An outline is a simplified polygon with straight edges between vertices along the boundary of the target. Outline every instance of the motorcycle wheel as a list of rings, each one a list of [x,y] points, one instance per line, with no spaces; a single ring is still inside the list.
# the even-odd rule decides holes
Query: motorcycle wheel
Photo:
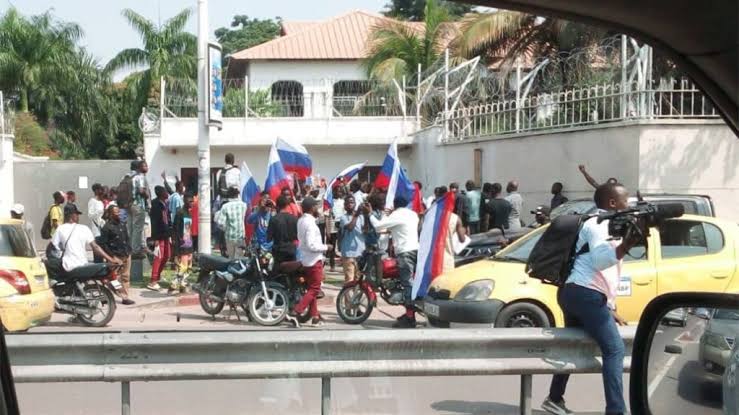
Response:
[[[277,286],[269,286],[266,288],[267,298],[261,288],[253,290],[248,300],[248,307],[250,316],[255,323],[264,326],[274,326],[279,324],[286,318],[289,307],[288,293],[284,288]]]
[[[213,276],[208,278],[208,279],[202,282],[203,285],[200,290],[199,295],[199,301],[202,309],[208,314],[215,316],[221,312],[225,305],[225,301],[218,301],[214,300],[210,297],[212,293],[212,289],[215,284]]]
[[[297,318],[299,322],[299,323],[303,324],[306,323],[311,320],[310,312],[309,308],[306,308]],[[300,288],[298,298],[297,296],[295,304],[290,305],[294,307],[306,293],[308,291],[304,288]]]
[[[84,295],[89,305],[97,310],[89,315],[77,314],[77,318],[84,324],[91,327],[104,327],[111,321],[114,316],[116,309],[116,305],[114,295],[110,289],[103,285],[95,283],[87,283],[84,288]]]
[[[366,290],[360,285],[346,286],[341,289],[336,299],[336,305],[337,313],[342,320],[349,324],[360,324],[368,319],[373,310],[374,306]]]

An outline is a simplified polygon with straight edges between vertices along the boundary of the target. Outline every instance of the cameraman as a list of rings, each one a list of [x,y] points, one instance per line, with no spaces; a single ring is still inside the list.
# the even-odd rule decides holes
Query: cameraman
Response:
[[[615,303],[617,287],[620,277],[622,261],[627,252],[639,242],[639,238],[634,236],[629,232],[623,241],[613,240],[608,233],[608,220],[598,223],[598,218],[594,217],[585,221],[579,233],[576,248],[577,255],[572,271],[565,284],[558,292],[558,302],[564,313],[566,327],[580,327],[599,344],[603,359],[603,378],[606,402],[606,414],[623,414],[626,410],[623,395],[623,370],[624,344],[616,326],[627,324],[616,312]],[[599,214],[628,209],[628,192],[622,184],[607,183],[597,187],[594,197]],[[569,375],[554,375],[551,383],[549,395],[542,405],[542,409],[554,414],[568,414],[572,412],[567,409],[563,398],[566,388]]]

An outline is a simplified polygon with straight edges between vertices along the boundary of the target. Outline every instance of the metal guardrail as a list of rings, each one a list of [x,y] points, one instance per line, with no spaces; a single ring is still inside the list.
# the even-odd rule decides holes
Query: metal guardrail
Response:
[[[28,334],[7,336],[14,379],[20,383],[71,382],[121,382],[122,414],[130,414],[130,382],[145,381],[310,378],[322,378],[322,414],[329,415],[331,404],[331,378],[351,377],[521,375],[520,414],[531,414],[532,376],[536,374],[572,373],[598,373],[601,369],[598,346],[578,329],[507,329],[503,330],[453,329],[424,329],[420,330],[353,330],[230,332],[139,332],[68,334]],[[630,358],[635,328],[620,328],[628,352],[624,363],[625,371],[630,369]]]

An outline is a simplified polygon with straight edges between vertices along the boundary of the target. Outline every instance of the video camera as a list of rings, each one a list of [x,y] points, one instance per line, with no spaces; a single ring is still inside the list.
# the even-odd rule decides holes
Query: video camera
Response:
[[[643,201],[638,201],[635,207],[620,211],[602,214],[598,216],[598,223],[609,220],[608,232],[611,237],[618,238],[625,238],[630,230],[637,233],[643,238],[649,237],[649,228],[658,226],[667,219],[681,217],[684,213],[684,205],[677,203],[671,203],[656,205]]]

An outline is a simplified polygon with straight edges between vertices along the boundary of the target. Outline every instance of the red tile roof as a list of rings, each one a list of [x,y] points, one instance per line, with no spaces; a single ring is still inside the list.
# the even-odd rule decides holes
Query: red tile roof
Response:
[[[262,44],[234,53],[231,57],[236,60],[359,60],[366,57],[367,45],[367,40],[373,28],[379,24],[396,21],[390,18],[360,10],[356,10],[321,22],[282,22],[282,31],[284,36]],[[423,23],[414,23],[408,22],[407,24],[418,30],[423,30]]]

